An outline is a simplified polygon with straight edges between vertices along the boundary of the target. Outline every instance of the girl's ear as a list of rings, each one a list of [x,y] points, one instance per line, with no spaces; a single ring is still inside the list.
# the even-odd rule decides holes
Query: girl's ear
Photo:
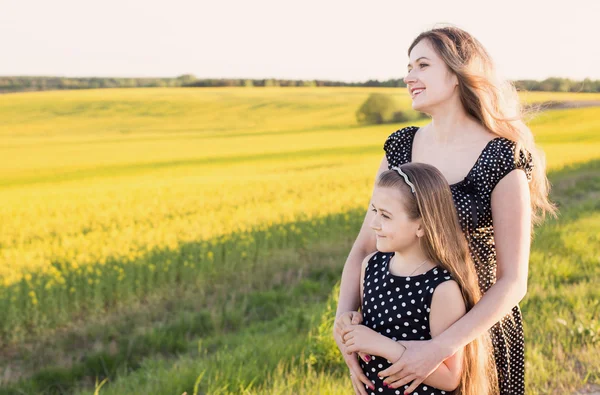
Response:
[[[416,236],[419,238],[423,237],[425,234],[425,232],[423,224],[420,220],[419,223],[416,233]]]

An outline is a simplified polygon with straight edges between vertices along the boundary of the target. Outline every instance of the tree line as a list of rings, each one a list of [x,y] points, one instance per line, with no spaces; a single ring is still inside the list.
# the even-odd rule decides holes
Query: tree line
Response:
[[[402,79],[391,79],[383,81],[375,80],[369,80],[365,82],[351,82],[320,80],[253,79],[200,79],[190,74],[187,74],[172,78],[123,78],[87,77],[81,78],[34,76],[0,76],[0,93],[31,91],[83,89],[118,88],[167,87],[271,87],[275,86],[290,87],[406,87]],[[581,81],[552,77],[541,81],[533,80],[521,80],[513,81],[519,90],[536,91],[569,92],[600,92],[600,80],[585,79]]]

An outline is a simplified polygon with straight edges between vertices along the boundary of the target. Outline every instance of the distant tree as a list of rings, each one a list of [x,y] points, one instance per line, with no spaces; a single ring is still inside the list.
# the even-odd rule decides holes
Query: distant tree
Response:
[[[402,79],[389,79],[384,81],[374,80],[369,80],[365,82],[352,82],[317,80],[293,80],[259,79],[255,80],[247,79],[198,79],[189,73],[173,78],[101,78],[97,77],[89,78],[41,77],[15,76],[0,76],[0,92],[11,92],[45,90],[68,89],[111,88],[144,87],[181,87],[216,87],[261,86],[301,86],[336,87],[340,86],[353,87],[388,87],[393,88],[406,87]],[[530,80],[522,80],[512,81],[519,91],[590,92],[600,92],[600,80],[592,80],[588,78],[582,81],[576,81],[566,78],[551,77],[542,81]],[[391,119],[403,119],[415,115],[410,111],[406,114],[401,111]]]
[[[398,105],[392,96],[380,93],[372,93],[356,112],[356,117],[359,124],[380,124],[389,122],[393,120],[394,112],[398,111]]]
[[[190,74],[185,74],[177,77],[177,81],[178,79],[182,86],[183,85],[189,84],[195,81],[196,81],[196,77],[194,75]]]
[[[428,118],[427,114],[415,111],[411,109],[405,110],[394,111],[392,118],[392,122],[397,123],[407,122],[412,121],[416,121],[422,119],[426,119]]]

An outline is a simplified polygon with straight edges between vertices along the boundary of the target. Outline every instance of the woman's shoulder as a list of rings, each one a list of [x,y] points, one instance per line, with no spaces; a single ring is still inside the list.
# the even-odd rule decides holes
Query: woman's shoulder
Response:
[[[412,137],[414,134],[419,128],[418,126],[407,126],[393,132],[387,137],[386,142],[387,143],[391,141],[393,141],[406,138],[408,137]]]
[[[483,161],[486,173],[490,175],[495,184],[507,174],[516,169],[520,169],[524,171],[529,181],[531,181],[533,166],[533,158],[530,152],[528,151],[517,142],[505,137],[496,137],[491,143],[487,151],[484,156]]]
[[[383,146],[388,163],[390,167],[404,164],[410,160],[410,154],[414,135],[419,128],[416,126],[408,126],[397,130],[388,136]]]

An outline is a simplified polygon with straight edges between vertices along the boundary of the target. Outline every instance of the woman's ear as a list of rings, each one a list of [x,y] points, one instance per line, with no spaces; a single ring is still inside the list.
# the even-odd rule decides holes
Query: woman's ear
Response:
[[[456,74],[448,69],[447,72],[447,78],[451,79],[450,80],[450,84],[455,87],[459,85],[459,80],[457,74]]]

